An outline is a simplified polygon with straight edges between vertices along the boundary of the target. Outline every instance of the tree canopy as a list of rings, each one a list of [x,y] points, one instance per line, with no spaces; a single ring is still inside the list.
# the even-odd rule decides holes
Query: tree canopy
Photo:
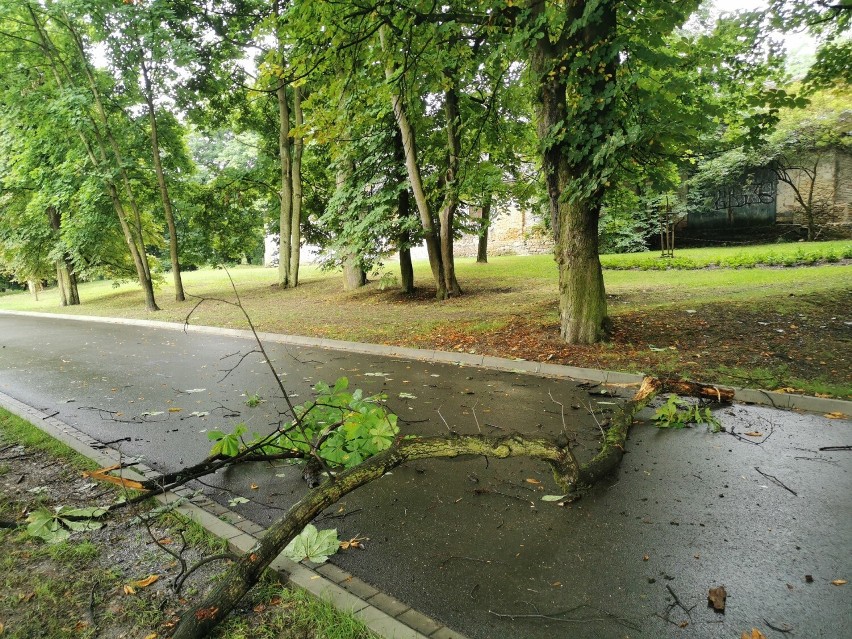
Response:
[[[455,274],[453,243],[462,233],[486,233],[491,206],[512,201],[541,210],[555,241],[562,335],[570,343],[591,343],[606,336],[606,301],[599,259],[600,242],[622,250],[641,246],[663,202],[685,204],[679,194],[686,177],[722,154],[768,152],[789,128],[787,110],[805,108],[807,94],[849,84],[849,8],[826,1],[774,0],[766,10],[712,16],[699,2],[584,0],[483,0],[437,4],[419,0],[315,2],[296,0],[212,0],[204,2],[153,0],[27,0],[0,3],[0,67],[2,71],[0,269],[21,281],[57,281],[67,303],[78,303],[77,278],[135,278],[144,290],[148,309],[157,310],[154,286],[170,270],[178,300],[182,300],[181,266],[259,260],[264,233],[278,236],[278,285],[287,289],[299,284],[300,248],[307,242],[319,245],[326,266],[344,269],[346,287],[361,286],[371,268],[398,252],[403,292],[415,290],[409,249],[425,242],[437,299],[464,294]],[[778,29],[805,29],[819,39],[814,64],[797,85],[786,73]]]

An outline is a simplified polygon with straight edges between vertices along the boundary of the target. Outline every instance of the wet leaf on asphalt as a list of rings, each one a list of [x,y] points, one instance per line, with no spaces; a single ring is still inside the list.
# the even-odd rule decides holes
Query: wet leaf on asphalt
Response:
[[[719,587],[710,588],[708,594],[708,605],[713,607],[714,610],[718,612],[724,612],[726,603],[727,594],[724,586],[717,586]]]

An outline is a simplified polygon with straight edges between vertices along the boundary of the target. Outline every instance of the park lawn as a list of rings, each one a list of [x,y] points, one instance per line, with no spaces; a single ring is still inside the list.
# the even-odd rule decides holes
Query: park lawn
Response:
[[[415,262],[416,294],[409,299],[392,286],[381,290],[378,273],[363,290],[343,292],[340,275],[304,265],[299,289],[278,290],[275,269],[239,266],[230,271],[245,307],[259,330],[330,338],[482,353],[566,364],[663,375],[680,375],[703,381],[769,388],[785,388],[844,397],[852,395],[852,363],[849,356],[849,310],[852,306],[852,266],[845,261],[817,266],[686,270],[604,270],[614,337],[609,343],[592,346],[566,346],[558,340],[557,272],[551,255],[494,257],[485,265],[466,259],[457,260],[457,273],[465,295],[442,302],[434,301],[428,262]],[[161,312],[146,313],[139,288],[127,282],[116,288],[108,281],[81,285],[82,306],[59,308],[56,290],[43,291],[37,303],[27,294],[0,296],[0,308],[176,321],[183,322],[198,299],[177,304],[167,275],[157,294]],[[184,273],[185,290],[193,296],[235,299],[225,272],[219,268]],[[206,301],[192,313],[191,323],[241,328],[247,326],[238,309],[216,301]],[[746,254],[769,250],[812,253],[818,249],[835,254],[845,243],[800,244],[731,249]],[[677,251],[685,259],[706,259],[708,248]],[[388,263],[383,281],[394,278],[396,265]],[[656,254],[642,254],[644,260],[661,260]]]

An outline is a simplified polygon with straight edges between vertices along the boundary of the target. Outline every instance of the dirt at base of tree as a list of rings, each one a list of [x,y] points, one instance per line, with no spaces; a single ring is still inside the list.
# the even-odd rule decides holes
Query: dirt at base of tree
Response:
[[[491,355],[575,366],[644,373],[665,377],[674,375],[705,382],[806,392],[822,395],[852,396],[852,293],[851,289],[837,294],[790,295],[790,304],[720,303],[673,309],[625,312],[614,315],[611,341],[591,346],[569,346],[559,340],[557,322],[540,322],[517,316],[502,327],[481,331],[472,323],[438,327],[406,344],[418,347]]]

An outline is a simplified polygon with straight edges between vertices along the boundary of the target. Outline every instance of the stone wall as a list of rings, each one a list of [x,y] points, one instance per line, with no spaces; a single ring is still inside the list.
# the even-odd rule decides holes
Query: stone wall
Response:
[[[549,232],[544,228],[541,218],[519,208],[515,203],[502,207],[495,207],[492,213],[492,221],[488,238],[488,256],[546,254],[553,252],[554,244]],[[478,235],[472,234],[460,238],[454,242],[454,255],[461,257],[477,257]]]
[[[840,226],[852,225],[852,154],[829,152],[819,158],[814,186],[814,203],[823,203],[827,210],[817,221],[819,225]],[[796,200],[794,188],[783,182],[779,182],[777,190],[777,215],[776,219],[777,223],[807,224],[801,207]],[[812,184],[810,178],[804,171],[790,171],[790,176],[805,199]]]

